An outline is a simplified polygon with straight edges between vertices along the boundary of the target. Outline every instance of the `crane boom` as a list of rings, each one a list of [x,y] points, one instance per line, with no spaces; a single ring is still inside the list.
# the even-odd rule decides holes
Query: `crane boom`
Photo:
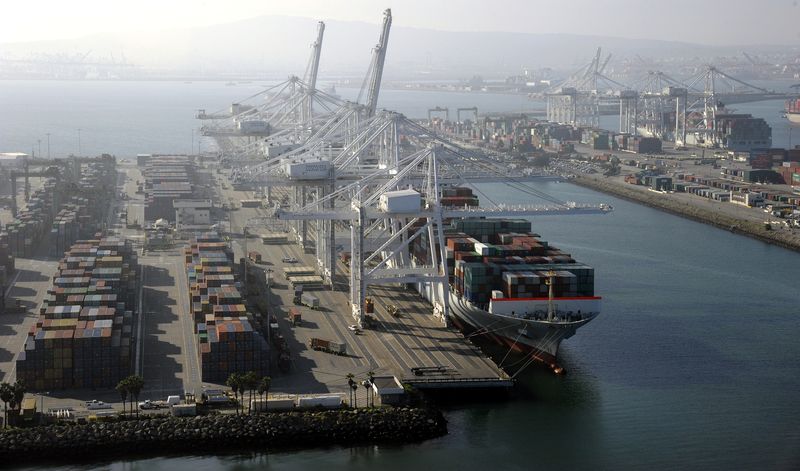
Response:
[[[312,45],[312,49],[311,66],[307,82],[309,86],[310,91],[315,91],[319,66],[323,39],[325,27],[325,22],[318,22],[317,35],[317,39]]]
[[[317,38],[312,45],[312,52],[307,84],[308,82],[308,92],[306,115],[306,121],[311,119],[313,115],[313,104],[314,94],[316,90],[316,86],[319,66],[323,39],[325,27],[325,22],[318,22],[317,34]]]
[[[603,74],[605,69],[612,57],[612,54],[609,54],[606,58],[599,70],[599,74]]]
[[[379,41],[373,52],[373,62],[372,73],[369,82],[369,86],[366,106],[368,118],[374,116],[377,108],[377,103],[382,77],[392,19],[391,13],[391,9],[386,9],[384,13],[383,25]]]

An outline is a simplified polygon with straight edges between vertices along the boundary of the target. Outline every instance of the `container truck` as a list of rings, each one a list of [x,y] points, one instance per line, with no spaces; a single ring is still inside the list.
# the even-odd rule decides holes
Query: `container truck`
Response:
[[[313,309],[319,309],[319,299],[315,296],[314,296],[309,293],[303,293],[301,296],[301,300],[302,304],[307,306]]]
[[[346,344],[331,341],[313,337],[309,339],[309,347],[313,349],[313,350],[322,351],[339,355],[346,355]]]
[[[302,320],[302,317],[299,309],[293,307],[289,309],[289,317],[290,321],[293,326],[297,326],[301,324]]]

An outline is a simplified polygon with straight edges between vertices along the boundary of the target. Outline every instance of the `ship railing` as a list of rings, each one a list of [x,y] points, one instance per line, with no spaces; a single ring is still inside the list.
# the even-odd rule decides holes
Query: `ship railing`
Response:
[[[511,381],[511,378],[502,376],[495,378],[488,377],[482,378],[468,378],[464,377],[452,378],[425,378],[415,377],[412,379],[404,379],[403,382],[411,384],[428,383],[440,383],[444,384],[448,383],[452,384],[453,383],[494,383]]]
[[[585,203],[567,202],[566,204],[557,206],[549,205],[523,205],[497,204],[496,206],[486,207],[454,206],[443,206],[449,209],[457,209],[463,212],[488,213],[496,212],[500,213],[507,212],[538,212],[545,213],[557,211],[559,212],[573,210],[577,211],[584,210],[595,210],[604,212],[612,210],[611,206],[606,204],[591,204]]]

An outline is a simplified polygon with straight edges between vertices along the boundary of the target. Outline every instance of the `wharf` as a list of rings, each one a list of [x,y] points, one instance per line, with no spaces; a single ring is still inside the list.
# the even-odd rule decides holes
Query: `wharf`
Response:
[[[375,302],[375,325],[357,334],[347,328],[353,323],[345,276],[350,271],[339,262],[337,269],[337,289],[323,288],[309,292],[319,298],[321,308],[317,311],[299,305],[303,320],[301,326],[291,327],[288,316],[289,309],[294,307],[292,286],[283,278],[282,267],[295,264],[282,264],[283,257],[297,258],[297,266],[316,266],[313,253],[306,253],[295,243],[272,244],[266,245],[251,235],[259,229],[248,228],[251,237],[247,241],[247,251],[258,251],[262,256],[261,269],[272,270],[269,309],[277,318],[281,333],[286,339],[292,355],[292,368],[286,375],[273,368],[272,391],[290,394],[305,393],[342,392],[347,390],[347,373],[353,374],[357,380],[363,380],[370,371],[377,375],[393,375],[401,381],[418,389],[473,389],[510,388],[514,381],[456,329],[444,327],[432,314],[432,307],[418,293],[395,286],[370,286],[368,294]],[[243,208],[230,212],[235,260],[245,255],[242,227],[248,219],[267,215],[265,210],[253,208]],[[339,356],[310,349],[307,342],[313,337],[347,344],[347,356]],[[236,191],[228,183],[221,192],[222,200],[238,202],[253,197],[252,192]],[[391,316],[386,309],[391,303],[400,307],[401,317]]]

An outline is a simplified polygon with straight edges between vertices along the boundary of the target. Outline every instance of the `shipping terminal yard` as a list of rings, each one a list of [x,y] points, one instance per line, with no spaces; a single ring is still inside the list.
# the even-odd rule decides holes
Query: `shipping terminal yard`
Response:
[[[689,84],[647,82],[639,92],[628,89],[597,95],[605,64],[598,49],[595,60],[558,87],[545,91],[547,120],[511,115],[479,116],[477,107],[459,108],[453,123],[446,108],[431,108],[427,122],[377,107],[392,18],[387,9],[365,81],[362,103],[349,102],[316,88],[325,25],[320,22],[305,77],[293,77],[219,111],[197,110],[201,135],[215,143],[215,151],[190,155],[141,153],[132,161],[103,156],[50,159],[19,153],[0,154],[6,208],[0,214],[0,277],[3,285],[0,375],[3,383],[21,385],[46,417],[80,420],[124,411],[118,386],[134,376],[140,385],[127,387],[129,408],[148,413],[170,406],[174,415],[196,415],[199,407],[239,403],[233,378],[251,373],[248,389],[261,391],[247,406],[256,410],[403,404],[416,392],[437,391],[457,398],[463,391],[508,392],[518,374],[534,364],[562,373],[557,357],[559,344],[600,314],[601,293],[594,293],[594,270],[546,240],[529,219],[540,215],[609,214],[613,207],[559,201],[528,184],[601,168],[611,177],[658,192],[682,191],[711,198],[716,172],[676,169],[684,157],[706,164],[695,152],[723,148],[744,165],[723,169],[725,200],[754,201],[758,178],[793,179],[797,174],[798,150],[770,151],[771,135],[763,120],[731,113],[716,104],[719,99],[749,101],[774,98],[775,93],[755,87],[734,93],[696,88],[702,83],[735,79],[711,67]],[[545,204],[497,205],[477,188],[477,183],[500,183]],[[610,99],[620,114],[620,133],[598,129],[598,116]],[[766,199],[797,206],[794,193],[766,190]],[[503,353],[492,358],[478,347],[476,340],[500,343]],[[654,162],[669,141],[673,155]],[[758,173],[778,164],[779,172]],[[535,164],[543,156],[551,166]]]
[[[294,292],[282,272],[316,264],[312,257],[291,241],[251,237],[247,242],[248,259],[258,259],[250,271],[271,274],[268,296],[253,288],[257,296],[244,298],[233,285],[218,307],[236,306],[224,314],[250,307],[257,312],[263,295],[269,317],[249,315],[248,321],[240,322],[238,314],[224,316],[214,307],[209,314],[192,312],[197,294],[190,281],[199,275],[186,270],[192,249],[196,253],[190,264],[202,265],[208,290],[223,291],[212,278],[239,279],[237,261],[245,258],[242,228],[247,221],[265,215],[265,209],[244,207],[253,192],[236,190],[219,167],[199,168],[186,156],[140,156],[139,166],[98,159],[107,169],[103,177],[115,184],[96,194],[98,201],[80,208],[85,212],[104,211],[75,224],[67,238],[68,251],[59,262],[47,252],[61,233],[39,230],[31,233],[34,247],[29,253],[17,252],[15,273],[7,290],[7,299],[19,300],[26,313],[7,312],[4,317],[13,334],[4,336],[3,349],[10,353],[0,365],[4,383],[22,379],[32,390],[43,393],[47,408],[82,409],[85,401],[100,400],[113,405],[120,401],[113,387],[127,374],[140,373],[146,385],[141,397],[156,399],[226,388],[224,382],[233,366],[219,371],[209,358],[208,337],[195,329],[196,321],[211,315],[206,332],[216,323],[220,345],[224,344],[222,325],[242,324],[250,335],[260,337],[250,352],[263,352],[264,359],[245,354],[240,369],[272,375],[271,393],[275,395],[336,393],[346,397],[348,385],[346,374],[388,376],[418,387],[510,387],[512,380],[455,329],[442,326],[429,315],[430,305],[416,294],[398,287],[382,287],[371,292],[372,322],[370,328],[354,332],[345,290],[311,289],[306,292],[318,299],[318,307],[297,306],[293,301]],[[152,169],[161,161],[168,164],[167,178],[174,179],[176,173],[216,182],[211,198],[220,205],[230,205],[226,212],[217,207],[215,223],[205,214],[205,228],[229,224],[224,237],[211,232],[199,233],[190,239],[165,241],[165,232],[154,223],[147,229],[138,227],[157,206],[160,174]],[[344,345],[346,354],[338,355],[309,348],[312,337]],[[290,350],[289,366],[278,367],[280,347]],[[99,232],[115,234],[97,239],[83,239]],[[388,306],[402,306],[401,313],[390,314]],[[115,283],[125,283],[126,291],[110,286]],[[265,340],[281,338],[281,347]],[[215,251],[222,255],[218,260],[208,260]],[[57,217],[52,226],[64,226]],[[296,322],[289,314],[301,314]],[[237,336],[236,344],[248,343]],[[340,261],[342,273],[349,268]],[[177,162],[183,171],[174,173]]]

